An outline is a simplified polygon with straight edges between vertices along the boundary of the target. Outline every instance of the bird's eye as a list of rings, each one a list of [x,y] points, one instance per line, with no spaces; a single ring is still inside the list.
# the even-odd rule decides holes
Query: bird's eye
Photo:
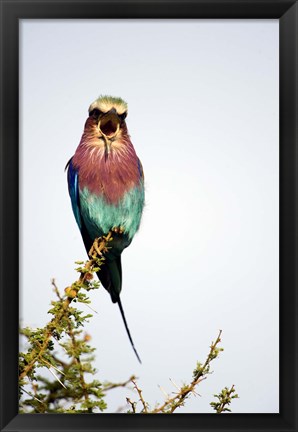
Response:
[[[122,113],[124,114],[119,115],[119,117],[123,122],[127,116],[127,112]]]
[[[93,109],[91,112],[90,110],[89,117],[92,117],[96,119],[98,118],[101,113],[102,115],[102,112],[98,109],[97,108]]]

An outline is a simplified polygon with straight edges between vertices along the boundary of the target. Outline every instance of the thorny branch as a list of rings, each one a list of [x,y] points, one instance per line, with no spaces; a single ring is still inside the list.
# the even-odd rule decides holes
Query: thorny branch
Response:
[[[98,287],[95,282],[90,282],[93,277],[93,273],[99,271],[104,259],[103,253],[109,249],[108,243],[113,239],[110,231],[107,236],[96,239],[89,252],[89,259],[85,264],[77,269],[80,274],[79,279],[70,286],[65,289],[65,296],[61,296],[53,278],[52,283],[59,302],[52,302],[54,308],[50,311],[54,316],[50,322],[42,329],[35,331],[28,329],[21,329],[21,333],[27,337],[31,346],[27,354],[21,353],[20,372],[19,379],[21,391],[29,395],[32,400],[26,400],[24,404],[33,408],[33,412],[70,412],[74,413],[87,412],[93,413],[95,408],[101,410],[105,409],[106,405],[102,398],[108,390],[121,387],[127,387],[130,382],[138,394],[139,400],[134,402],[129,398],[125,398],[131,408],[130,413],[138,413],[137,404],[141,404],[140,413],[151,414],[172,413],[178,408],[183,406],[187,398],[192,394],[196,395],[196,388],[210,373],[210,364],[224,348],[217,347],[221,341],[221,329],[215,341],[211,343],[210,350],[204,363],[197,363],[196,367],[193,372],[193,378],[190,384],[185,384],[180,387],[171,380],[177,390],[169,395],[160,387],[166,398],[164,402],[152,408],[144,399],[142,390],[138,385],[135,376],[131,376],[128,381],[117,383],[108,383],[102,384],[95,380],[90,383],[86,382],[84,376],[86,372],[94,374],[95,370],[91,365],[92,357],[86,360],[80,355],[93,352],[95,350],[85,343],[91,338],[86,333],[82,340],[77,337],[83,330],[77,330],[78,326],[82,326],[85,320],[92,315],[81,316],[81,312],[71,305],[72,301],[85,303],[88,307],[89,300],[87,296],[80,292],[81,288],[88,290]],[[230,388],[225,387],[218,395],[214,395],[219,401],[209,403],[218,414],[231,410],[228,408],[233,398],[238,398],[234,385]],[[68,363],[60,359],[52,352],[53,348],[52,338],[59,340],[63,333],[70,338],[67,344],[60,343],[72,360]],[[46,366],[56,379],[53,383],[41,376],[35,377],[35,366],[39,367]],[[24,378],[28,379],[33,391],[31,392],[24,388],[26,384]],[[73,401],[72,407],[67,408],[62,402]],[[81,404],[81,408],[77,408],[77,404]],[[41,393],[45,389],[47,394]]]
[[[112,237],[112,233],[110,231],[106,236],[96,239],[89,253],[90,258],[82,269],[79,279],[69,287],[64,290],[68,297],[63,302],[61,310],[48,324],[45,328],[44,331],[43,343],[35,348],[31,354],[32,359],[23,369],[19,376],[19,380],[25,378],[34,366],[37,361],[42,360],[43,354],[47,350],[50,339],[53,337],[55,330],[57,326],[69,307],[72,301],[77,295],[79,290],[92,275],[93,270],[98,264],[98,257],[102,257],[102,253],[106,251],[108,246],[107,246]],[[52,283],[57,294],[58,290],[53,279]],[[58,295],[61,301],[62,299],[59,293]]]
[[[142,394],[142,390],[138,387],[135,381],[136,380],[131,380],[134,385],[134,386],[138,393],[140,398],[140,400],[143,406],[143,408],[142,412],[147,413],[148,413],[147,403],[145,402]]]
[[[220,330],[216,340],[211,343],[210,350],[204,364],[197,363],[197,366],[193,372],[193,379],[190,384],[184,385],[180,388],[174,383],[178,391],[171,397],[164,392],[166,399],[164,403],[157,406],[153,409],[150,409],[148,403],[143,399],[142,391],[133,379],[132,382],[140,398],[138,402],[133,402],[127,397],[127,401],[130,405],[133,413],[136,413],[136,409],[137,403],[140,401],[143,407],[139,413],[149,413],[153,414],[162,413],[173,413],[178,408],[184,405],[186,399],[191,393],[196,394],[195,387],[201,382],[206,379],[208,374],[210,374],[210,364],[219,354],[224,349],[217,347],[221,341],[221,337],[222,331]],[[225,408],[220,398],[221,407]],[[220,408],[220,413],[224,409]]]

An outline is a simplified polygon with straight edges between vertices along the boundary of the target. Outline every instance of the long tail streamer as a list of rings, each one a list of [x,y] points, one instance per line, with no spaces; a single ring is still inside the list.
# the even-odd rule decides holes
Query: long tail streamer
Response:
[[[131,336],[127,323],[124,312],[120,298],[119,298],[117,302],[118,303],[121,314],[126,330],[128,336],[132,347],[139,362],[140,363],[142,363],[137,351],[134,345],[134,343]]]

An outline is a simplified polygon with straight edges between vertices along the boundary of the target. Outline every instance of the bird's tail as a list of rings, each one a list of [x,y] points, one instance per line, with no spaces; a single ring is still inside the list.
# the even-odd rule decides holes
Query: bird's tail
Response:
[[[124,312],[120,298],[120,296],[117,301],[125,327],[126,331],[132,347],[139,362],[142,363],[137,351],[134,345],[134,343],[131,336],[127,323]]]

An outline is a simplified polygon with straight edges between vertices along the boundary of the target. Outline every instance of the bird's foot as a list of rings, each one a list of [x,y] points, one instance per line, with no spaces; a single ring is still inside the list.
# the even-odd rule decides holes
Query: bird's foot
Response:
[[[96,252],[99,256],[102,256],[102,250],[100,250],[99,244],[101,239],[100,238],[96,238],[98,239],[95,239],[93,246],[94,244],[94,248]]]
[[[98,254],[96,255],[102,256],[102,252],[99,247],[99,243],[101,239],[100,238],[96,238],[94,241],[92,246],[90,250],[89,251],[89,256],[92,257],[93,257],[94,254]]]
[[[107,253],[110,248],[110,247],[106,245],[111,241],[113,240],[111,231],[106,235],[102,235],[104,236],[95,239],[91,248],[90,249],[88,254],[90,258],[103,257],[104,259],[104,254]]]

